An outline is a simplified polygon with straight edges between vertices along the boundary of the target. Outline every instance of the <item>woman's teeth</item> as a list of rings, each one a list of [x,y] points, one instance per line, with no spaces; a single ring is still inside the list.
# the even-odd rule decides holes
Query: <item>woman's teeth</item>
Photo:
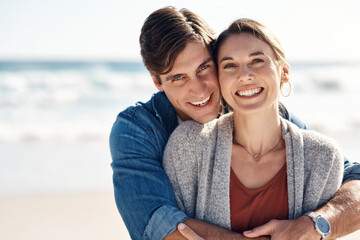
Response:
[[[203,100],[198,102],[189,102],[193,105],[198,106],[203,106],[207,104],[209,102],[211,95],[210,96]]]
[[[257,89],[253,89],[242,91],[238,91],[237,94],[241,96],[252,96],[260,92],[261,90],[261,88],[255,88]]]

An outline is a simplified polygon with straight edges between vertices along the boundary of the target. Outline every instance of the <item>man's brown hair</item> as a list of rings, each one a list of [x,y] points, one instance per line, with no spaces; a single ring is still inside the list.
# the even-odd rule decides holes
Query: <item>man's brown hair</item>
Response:
[[[165,74],[169,73],[172,69],[176,58],[184,49],[189,41],[202,41],[207,48],[211,52],[211,45],[215,38],[213,30],[209,27],[205,21],[196,14],[187,9],[178,10],[173,7],[165,7],[154,12],[147,18],[141,30],[140,40],[141,53],[144,64],[150,73],[155,76],[159,83],[161,84],[159,75]]]

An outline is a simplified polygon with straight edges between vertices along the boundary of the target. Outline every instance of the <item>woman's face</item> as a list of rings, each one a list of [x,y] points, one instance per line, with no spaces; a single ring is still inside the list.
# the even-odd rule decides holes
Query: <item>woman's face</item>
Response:
[[[222,44],[219,50],[218,57],[218,66],[219,80],[222,94],[226,101],[234,110],[234,112],[247,113],[256,112],[264,108],[275,106],[277,107],[281,81],[286,83],[288,70],[282,67],[276,58],[275,54],[270,46],[253,35],[249,33],[244,33],[240,34],[234,34],[227,38]]]

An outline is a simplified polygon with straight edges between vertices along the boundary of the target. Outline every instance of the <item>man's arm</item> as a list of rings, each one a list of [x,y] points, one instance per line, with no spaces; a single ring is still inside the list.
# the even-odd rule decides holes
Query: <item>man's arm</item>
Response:
[[[248,240],[249,238],[244,237],[242,234],[230,231],[230,230],[213,225],[196,219],[189,218],[183,222],[187,225],[182,225],[186,228],[179,231],[179,227],[176,231],[164,238],[164,240],[204,240],[202,239],[209,240]],[[255,240],[266,240],[271,239],[268,237],[260,236]]]
[[[151,128],[150,124],[146,124],[146,120],[139,119],[130,114],[120,114],[112,129],[110,136],[110,147],[112,159],[114,193],[117,207],[128,230],[132,239],[161,239],[175,230],[177,225],[188,218],[184,213],[178,210],[171,185],[161,165],[161,154],[163,142],[167,140],[159,133],[153,130],[156,126]],[[155,136],[155,134],[160,134],[159,136]]]
[[[329,235],[329,239],[333,239],[344,236],[350,233],[360,229],[360,180],[349,180],[343,184],[335,195],[328,203],[318,210],[314,211],[329,220],[331,227],[331,234]]]

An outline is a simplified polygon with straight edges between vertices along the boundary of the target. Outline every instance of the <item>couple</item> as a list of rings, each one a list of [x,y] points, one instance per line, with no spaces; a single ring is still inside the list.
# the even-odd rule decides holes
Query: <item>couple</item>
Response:
[[[196,239],[188,228],[177,228],[178,224],[183,222],[202,238],[211,239],[268,239],[259,235],[271,235],[271,239],[333,239],[358,229],[360,225],[358,219],[360,200],[356,193],[360,188],[360,165],[341,160],[337,147],[323,137],[310,131],[298,130],[290,121],[302,128],[306,126],[285,110],[281,109],[287,121],[279,117],[278,98],[281,84],[288,82],[289,67],[278,43],[260,24],[249,20],[250,27],[239,35],[240,20],[221,35],[216,42],[213,59],[211,45],[214,40],[213,32],[199,16],[187,10],[179,11],[170,7],[153,12],[147,19],[141,31],[140,42],[143,60],[153,79],[155,86],[160,90],[149,102],[130,107],[119,114],[110,134],[115,199],[120,213],[133,239]],[[269,189],[268,199],[279,191],[278,198],[264,202],[266,211],[255,213],[256,219],[243,219],[245,215],[242,211],[247,207],[241,199],[246,191],[265,188],[275,181],[282,184],[273,184],[277,189]],[[162,167],[163,152],[169,136],[180,123],[180,127],[173,135],[164,155],[164,163],[175,191],[175,196],[168,178]],[[219,68],[218,74],[224,98],[233,109],[234,113],[224,115],[228,109],[221,106],[221,97],[217,75],[217,63]],[[237,232],[261,225],[270,219],[293,219],[289,220],[274,220],[245,234],[248,238]],[[313,210],[313,215],[322,215],[316,226],[312,218],[304,215],[307,210]],[[333,195],[340,184],[339,177],[344,169],[343,183],[337,193]],[[181,123],[191,119],[203,123],[211,122],[204,126],[190,122]],[[254,209],[262,202],[260,198],[254,200]],[[326,236],[327,232],[322,226],[331,227],[331,234]],[[256,25],[261,29],[258,33],[251,28]]]

